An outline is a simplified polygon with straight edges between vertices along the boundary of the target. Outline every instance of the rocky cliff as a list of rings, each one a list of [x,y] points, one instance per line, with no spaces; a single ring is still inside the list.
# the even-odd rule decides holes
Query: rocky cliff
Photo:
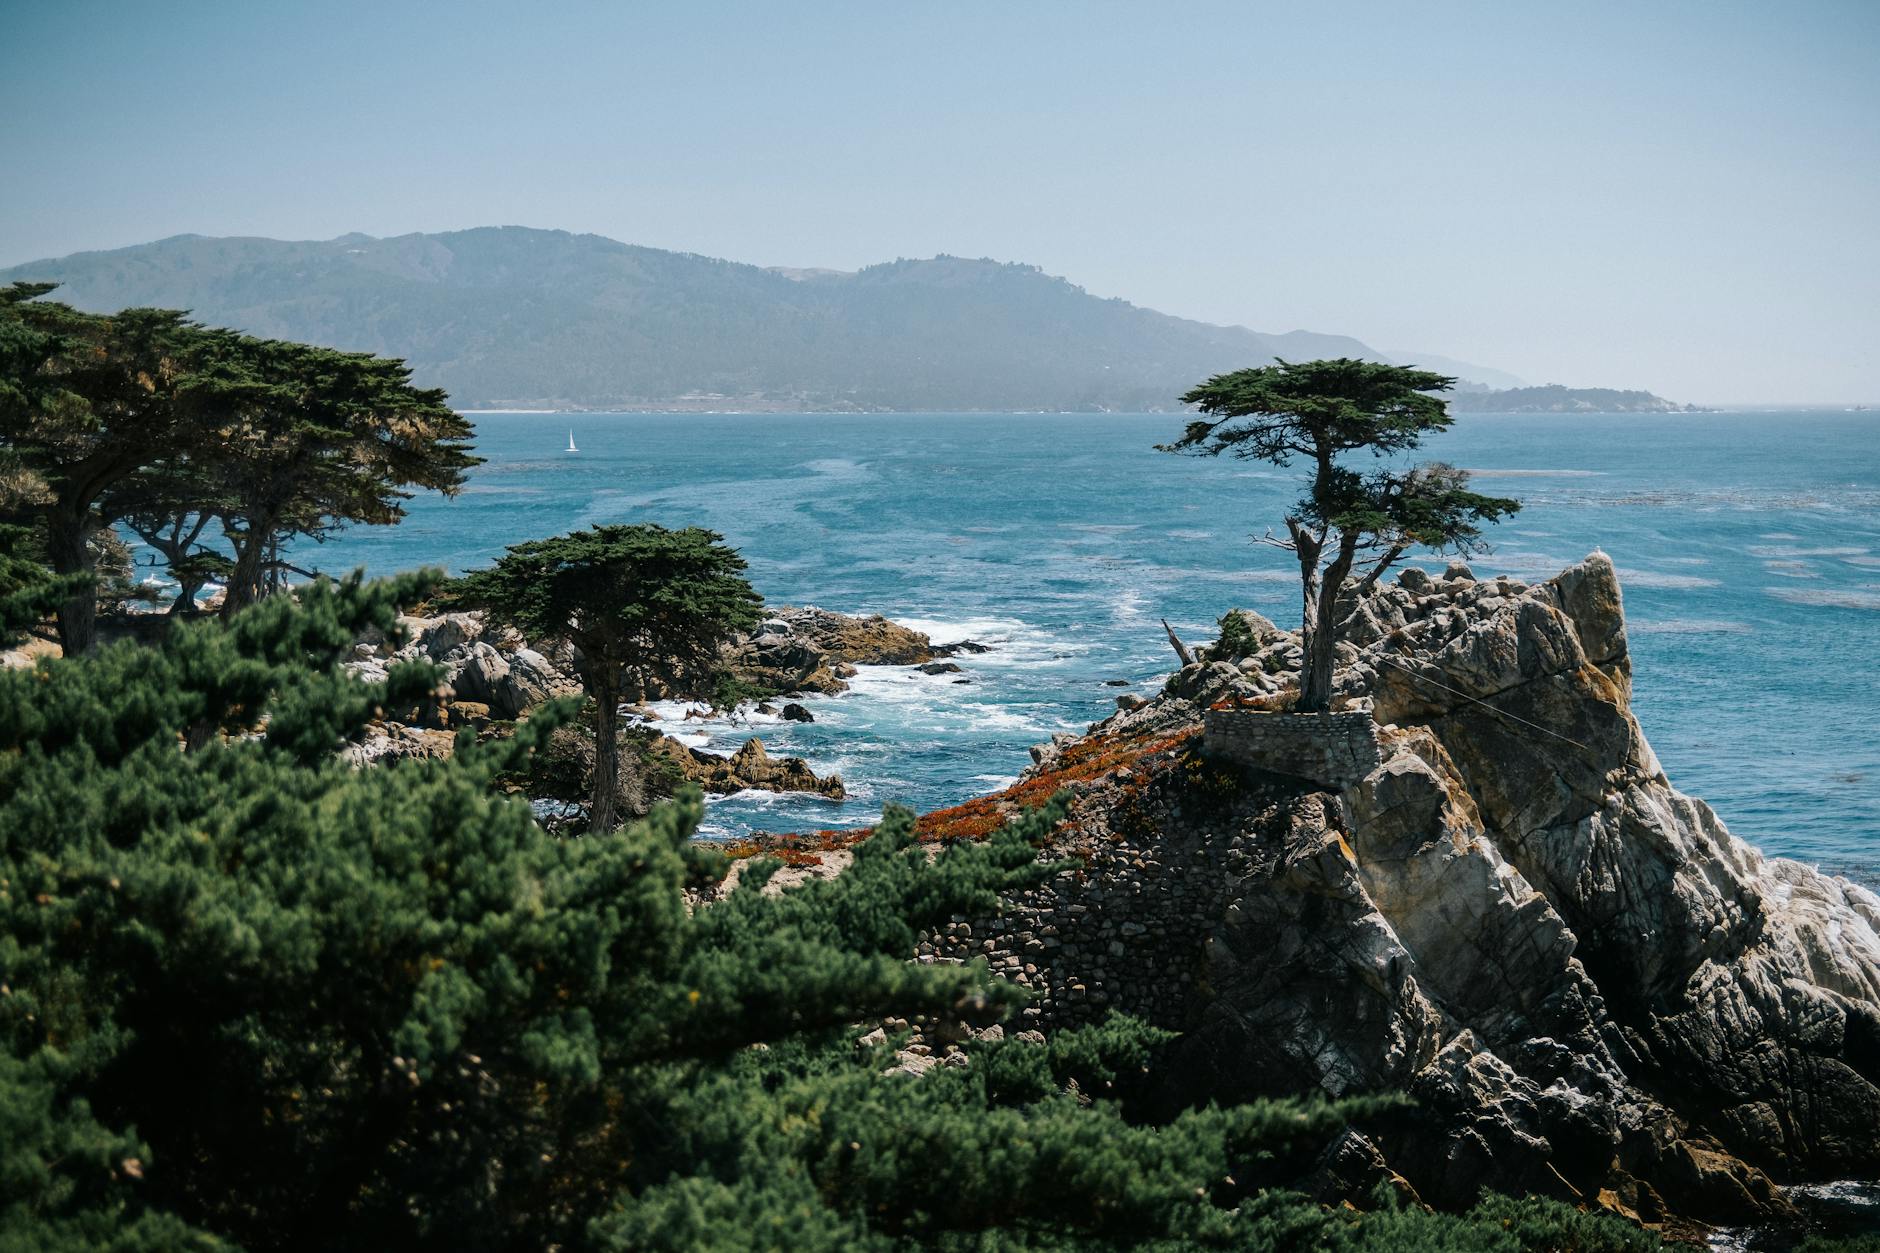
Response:
[[[1337,791],[1210,748],[1201,729],[1209,706],[1258,709],[1296,669],[1298,638],[1256,618],[1173,677],[1163,696],[1034,752],[1038,763],[1009,791],[922,819],[927,838],[967,838],[1063,789],[1074,794],[1069,817],[1045,852],[1080,864],[989,918],[963,919],[921,941],[923,961],[983,958],[1036,993],[1026,1027],[1049,1029],[1123,1008],[1181,1032],[1145,1101],[1163,1105],[1281,1093],[1403,1090],[1418,1106],[1402,1123],[1354,1130],[1316,1177],[1334,1193],[1391,1182],[1435,1203],[1465,1203],[1483,1186],[1604,1205],[1646,1220],[1771,1218],[1787,1209],[1778,1180],[1880,1174],[1880,898],[1856,885],[1753,850],[1666,778],[1629,709],[1630,665],[1619,585],[1609,560],[1599,554],[1541,584],[1478,579],[1460,565],[1438,580],[1413,569],[1348,612],[1340,707],[1372,713],[1382,764]]]

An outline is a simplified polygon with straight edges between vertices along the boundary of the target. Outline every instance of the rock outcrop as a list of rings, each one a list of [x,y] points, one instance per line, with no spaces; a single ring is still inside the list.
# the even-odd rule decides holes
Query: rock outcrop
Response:
[[[684,777],[711,794],[728,794],[749,789],[818,794],[836,801],[846,797],[845,786],[838,774],[818,777],[803,759],[794,757],[774,758],[769,755],[761,738],[750,738],[731,756],[706,753],[664,736],[658,738],[648,751],[672,763]]]
[[[387,667],[400,661],[429,660],[443,667],[450,695],[435,708],[415,709],[374,722],[364,740],[344,750],[347,761],[361,766],[414,757],[445,757],[453,750],[455,729],[466,726],[484,733],[498,733],[494,724],[516,721],[550,699],[583,692],[573,673],[579,661],[565,645],[553,661],[511,631],[491,628],[479,613],[451,613],[432,618],[401,617],[405,638],[397,647],[378,639],[361,641],[349,669],[367,679],[383,679]],[[752,738],[731,756],[701,752],[665,735],[641,729],[632,752],[621,752],[616,794],[618,812],[629,817],[646,813],[650,800],[645,767],[665,765],[674,777],[699,784],[707,793],[726,794],[747,789],[812,793],[839,800],[846,795],[840,776],[818,777],[803,758],[770,758],[761,740]],[[592,727],[579,724],[558,730],[537,762],[546,799],[576,801],[590,795],[596,760]],[[926,639],[882,619],[842,619],[856,628],[848,634],[821,611],[806,611],[818,625],[812,637],[867,657],[870,650],[907,648],[907,637]],[[791,705],[784,712],[794,720],[814,720],[801,706]],[[831,654],[817,648],[819,667]]]
[[[722,654],[730,673],[750,686],[779,694],[835,694],[844,691],[856,665],[916,665],[932,662],[938,654],[927,636],[877,615],[858,617],[810,608],[783,608],[772,613],[754,632],[729,644]],[[670,679],[658,683],[664,693],[677,691]]]
[[[1340,708],[1372,711],[1383,762],[1338,792],[1205,753],[1200,730],[1208,706],[1259,707],[1296,675],[1299,639],[1264,622],[1245,622],[1238,649],[1205,650],[1154,700],[1034,751],[1035,766],[1009,791],[922,819],[930,838],[968,837],[1064,788],[1073,792],[1071,814],[1043,855],[1078,857],[1084,866],[1010,901],[996,918],[963,919],[921,941],[922,960],[983,958],[1036,993],[1027,1027],[1070,1025],[1121,1008],[1181,1032],[1148,1099],[1165,1105],[1286,1093],[1410,1092],[1420,1112],[1402,1125],[1357,1129],[1345,1157],[1375,1161],[1431,1202],[1464,1204],[1483,1186],[1598,1204],[1648,1220],[1771,1218],[1787,1207],[1776,1181],[1880,1174],[1880,898],[1855,884],[1751,849],[1666,778],[1629,709],[1631,671],[1619,585],[1601,554],[1533,587],[1452,567],[1440,580],[1412,570],[1349,610],[1338,684]]]
[[[580,694],[582,687],[572,672],[572,655],[565,654],[556,662],[532,648],[514,632],[491,628],[478,613],[449,613],[434,618],[400,617],[399,624],[405,631],[405,641],[395,648],[388,642],[376,639],[361,642],[350,668],[367,679],[382,679],[386,668],[401,661],[426,660],[443,667],[452,700],[476,706],[484,717],[511,722],[553,697]]]

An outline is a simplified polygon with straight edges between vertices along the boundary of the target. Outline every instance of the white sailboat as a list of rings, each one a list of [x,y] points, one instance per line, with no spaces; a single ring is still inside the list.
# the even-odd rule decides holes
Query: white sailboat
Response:
[[[565,450],[568,453],[575,453],[579,451],[575,443],[572,429],[570,429],[567,446]]]

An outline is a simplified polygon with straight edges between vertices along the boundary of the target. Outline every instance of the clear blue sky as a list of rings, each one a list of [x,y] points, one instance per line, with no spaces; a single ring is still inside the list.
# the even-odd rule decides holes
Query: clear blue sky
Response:
[[[1379,348],[1443,352],[1543,382],[1644,387],[1698,402],[1880,401],[1880,0],[1406,3],[604,3],[90,3],[85,0],[0,0],[0,265],[188,232],[320,239],[355,230],[381,235],[502,223],[557,227],[765,264],[841,267],[943,252],[1032,262],[1103,294],[1210,321],[1352,333]]]

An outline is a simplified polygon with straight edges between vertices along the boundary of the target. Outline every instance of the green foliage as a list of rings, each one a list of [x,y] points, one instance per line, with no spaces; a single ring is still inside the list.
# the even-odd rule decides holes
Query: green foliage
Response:
[[[533,799],[560,802],[560,812],[544,821],[553,829],[574,829],[577,817],[585,828],[585,812],[593,797],[598,756],[594,726],[596,719],[592,701],[584,701],[578,721],[558,727],[530,756],[525,770],[502,777],[501,785],[519,790]],[[623,812],[630,817],[643,816],[647,802],[674,798],[690,783],[671,754],[654,750],[661,734],[648,726],[621,726],[616,733],[622,757],[632,765],[622,772]],[[631,806],[623,803],[630,799],[638,803]]]
[[[52,615],[69,595],[89,593],[93,580],[81,575],[55,575],[44,562],[23,554],[34,546],[32,533],[26,528],[0,523],[0,647],[13,647],[26,632]]]
[[[56,1051],[46,1050],[27,1060],[0,1050],[0,1253],[149,1253],[156,1250],[210,1250],[226,1246],[169,1215],[149,1212],[138,1205],[134,1186],[151,1151],[133,1135],[107,1129],[93,1118],[85,1101],[64,1094],[75,1066]]]
[[[1426,433],[1442,430],[1452,423],[1442,399],[1429,393],[1450,389],[1456,380],[1431,372],[1349,358],[1303,362],[1285,362],[1216,375],[1185,393],[1180,400],[1212,416],[1191,421],[1180,439],[1164,449],[1285,463],[1295,456],[1328,457],[1359,450],[1388,453],[1416,447]]]
[[[1793,1253],[1880,1253],[1880,1235],[1861,1235],[1839,1236],[1811,1235],[1795,1246]]]
[[[714,676],[709,691],[709,702],[713,711],[734,711],[742,704],[770,699],[781,694],[777,689],[748,681],[729,671],[721,671]]]
[[[716,533],[696,527],[672,530],[651,523],[607,526],[513,546],[489,569],[471,572],[450,586],[455,602],[487,611],[533,639],[570,638],[594,661],[611,662],[615,668],[668,660],[702,663],[715,657],[718,644],[734,632],[755,625],[762,602],[742,575],[746,563]]]
[[[1232,609],[1217,620],[1219,635],[1210,657],[1217,660],[1237,660],[1251,655],[1258,651],[1259,643],[1247,621],[1239,609]]]
[[[32,527],[52,570],[73,578],[57,615],[65,652],[79,654],[93,643],[96,605],[83,580],[99,573],[99,546],[121,548],[111,527],[125,519],[174,566],[187,591],[215,569],[201,537],[210,519],[220,522],[228,552],[229,613],[237,612],[283,570],[278,547],[296,535],[319,536],[346,522],[396,522],[412,489],[454,490],[477,459],[468,452],[470,425],[444,403],[443,392],[414,389],[401,362],[207,329],[174,311],[139,309],[94,316],[45,299],[47,284],[17,284],[0,290],[0,522]],[[31,493],[8,489],[16,471],[31,478]]]
[[[714,669],[720,644],[757,623],[762,599],[744,578],[745,561],[713,532],[695,527],[673,530],[649,524],[605,526],[513,546],[491,568],[467,574],[448,588],[451,603],[484,610],[535,640],[570,639],[581,653],[583,682],[595,699],[597,760],[591,807],[592,829],[598,834],[613,830],[618,752],[616,732],[618,697],[629,668],[701,675]]]
[[[1484,550],[1480,537],[1483,522],[1494,522],[1519,510],[1519,501],[1483,495],[1467,490],[1468,473],[1445,463],[1429,462],[1399,471],[1380,471],[1364,477],[1337,467],[1296,506],[1294,516],[1319,530],[1359,536],[1361,547],[1368,544],[1385,549],[1390,557],[1378,569],[1379,574],[1404,551],[1414,547],[1461,553]]]
[[[1388,1248],[1629,1250],[1612,1225],[1534,1202],[1464,1220],[1382,1208],[1369,1215],[1325,1209],[1281,1190],[1349,1120],[1379,1116],[1390,1102],[1264,1103],[1133,1123],[1115,1097],[1164,1037],[1126,1018],[1051,1039],[975,1043],[966,1066],[892,1075],[893,1048],[859,1046],[857,1025],[890,1016],[986,1022],[1014,1010],[1022,994],[983,968],[908,962],[917,932],[1058,872],[1036,850],[1062,810],[1047,806],[980,842],[918,846],[910,813],[891,808],[842,876],[769,892],[777,862],[745,863],[737,886],[701,908],[686,893],[718,886],[726,859],[691,839],[702,809],[695,793],[608,839],[554,839],[493,785],[575,712],[568,701],[544,706],[509,739],[358,771],[334,758],[377,707],[414,699],[438,679],[430,665],[402,665],[378,686],[347,677],[340,665],[361,629],[395,630],[393,611],[435,583],[420,576],[387,584],[321,583],[222,621],[182,621],[151,648],[121,644],[0,677],[0,1250],[253,1248],[644,1249]]]
[[[413,388],[404,362],[303,344],[217,333],[202,338],[178,387],[179,404],[196,424],[197,444],[174,462],[167,483],[146,469],[117,513],[152,512],[162,519],[209,509],[221,519],[234,553],[225,612],[232,614],[261,594],[265,564],[279,546],[297,535],[320,537],[344,523],[390,524],[403,517],[402,503],[414,488],[453,493],[479,459],[469,452],[470,423],[449,407],[442,390]]]

